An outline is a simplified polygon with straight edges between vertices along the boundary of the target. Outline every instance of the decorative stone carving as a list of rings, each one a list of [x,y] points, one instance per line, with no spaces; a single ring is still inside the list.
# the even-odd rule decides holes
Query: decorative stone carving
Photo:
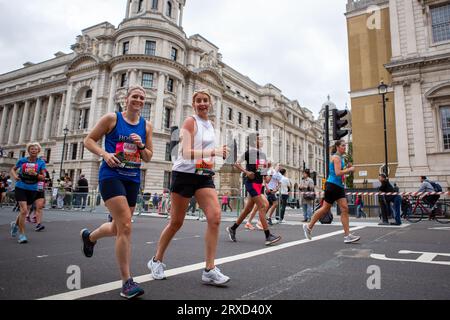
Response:
[[[91,54],[97,56],[98,56],[99,50],[99,45],[98,47],[99,42],[97,39],[93,39],[91,38],[87,35],[78,35],[76,44],[72,45],[71,49],[79,55],[84,54]]]
[[[217,68],[218,66],[218,60],[215,54],[214,55],[214,51],[209,51],[211,52],[207,53],[206,52],[201,55],[200,62],[200,67],[203,68]]]

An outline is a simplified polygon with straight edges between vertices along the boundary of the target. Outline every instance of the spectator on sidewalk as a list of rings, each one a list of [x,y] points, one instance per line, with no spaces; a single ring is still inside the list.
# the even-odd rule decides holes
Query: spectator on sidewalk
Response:
[[[401,203],[401,197],[397,195],[383,195],[379,197],[381,209],[381,215],[382,221],[379,225],[389,225],[389,215],[391,215],[395,218],[395,222],[390,225],[401,225],[401,215],[400,211]],[[385,174],[380,174],[379,179],[381,186],[379,187],[379,191],[385,193],[395,193],[395,189],[389,181]],[[395,205],[394,206],[394,214],[392,214],[392,209],[391,204]]]
[[[305,170],[302,174],[302,179],[299,187],[301,192],[305,193],[307,194],[303,194],[302,198],[302,202],[303,214],[304,218],[303,222],[310,222],[312,216],[313,210],[313,206],[315,198],[315,195],[310,193],[315,191],[314,190],[314,182],[310,177],[310,172],[309,170]]]
[[[230,200],[228,194],[228,192],[226,192],[222,197],[221,206],[222,204],[222,211],[227,211],[227,207],[229,208],[232,213],[232,209],[230,205]]]
[[[364,203],[361,195],[358,195],[356,199],[355,204],[357,207],[357,218],[361,218],[362,217],[366,218],[366,214],[365,213],[362,209],[364,207]]]
[[[80,206],[82,210],[84,210],[87,204],[87,198],[89,190],[88,182],[84,174],[81,174],[79,179],[77,183],[77,190],[76,188],[77,196],[77,205],[79,205]]]
[[[286,168],[285,170],[284,168],[279,171],[282,176],[283,176],[280,182],[281,203],[280,214],[279,219],[279,223],[283,223],[285,214],[285,211],[289,197],[289,191],[291,187],[291,183],[289,179],[285,176],[286,174]]]

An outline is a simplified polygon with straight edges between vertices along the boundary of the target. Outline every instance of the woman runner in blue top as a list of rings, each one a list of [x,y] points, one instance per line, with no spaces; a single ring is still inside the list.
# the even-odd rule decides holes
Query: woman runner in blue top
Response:
[[[345,170],[345,163],[343,157],[346,151],[346,145],[344,141],[340,140],[335,143],[332,149],[332,155],[329,167],[329,176],[326,183],[325,192],[325,198],[322,206],[313,216],[309,225],[303,223],[303,229],[306,237],[310,240],[312,239],[311,233],[314,226],[318,220],[328,212],[330,211],[333,204],[337,202],[341,211],[341,220],[344,230],[344,243],[352,243],[358,241],[361,237],[350,234],[349,225],[349,211],[343,182],[345,175],[355,171],[350,162]]]
[[[130,299],[141,295],[145,292],[133,280],[130,273],[132,217],[136,204],[140,186],[140,172],[141,160],[148,163],[153,156],[152,133],[152,124],[140,116],[145,102],[145,91],[142,87],[134,86],[129,89],[126,99],[126,111],[108,114],[102,117],[92,131],[84,140],[84,144],[87,149],[103,159],[99,174],[99,188],[106,206],[113,217],[113,221],[104,224],[91,233],[86,229],[81,230],[81,236],[83,244],[83,252],[86,257],[92,257],[94,246],[99,239],[106,237],[116,237],[116,254],[123,283],[120,295],[125,298]],[[105,135],[105,151],[96,143]]]
[[[44,161],[37,157],[41,150],[41,147],[39,143],[31,143],[27,145],[28,157],[21,158],[11,170],[11,175],[17,182],[15,188],[15,194],[16,200],[19,204],[20,208],[20,212],[15,222],[11,222],[11,236],[16,237],[18,231],[19,233],[18,243],[27,243],[28,239],[25,235],[25,222],[26,216],[36,198],[38,191],[38,182],[44,182],[46,166]]]

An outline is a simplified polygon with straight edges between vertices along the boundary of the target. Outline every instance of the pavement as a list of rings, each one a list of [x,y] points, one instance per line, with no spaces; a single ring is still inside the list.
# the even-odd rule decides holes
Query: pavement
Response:
[[[206,286],[201,283],[201,273],[204,266],[204,238],[207,223],[195,217],[188,217],[166,252],[165,259],[167,280],[161,281],[152,280],[146,265],[155,252],[160,233],[168,222],[167,217],[153,214],[135,216],[133,225],[131,270],[136,282],[140,283],[145,292],[140,300],[181,300],[185,301],[206,300],[266,301],[285,300],[393,300],[448,300],[450,296],[450,226],[429,221],[399,226],[379,226],[377,219],[351,219],[352,232],[362,237],[356,244],[344,244],[342,227],[337,216],[331,225],[316,224],[312,241],[305,240],[301,226],[303,217],[300,210],[288,210],[286,216],[286,223],[272,226],[271,231],[282,236],[282,241],[271,247],[264,246],[264,237],[262,231],[247,231],[241,226],[238,230],[236,244],[229,240],[225,227],[231,225],[237,215],[224,214],[221,224],[216,264],[231,280],[226,288]],[[92,259],[85,258],[81,252],[80,230],[86,227],[92,230],[106,221],[106,211],[91,212],[46,210],[44,217],[45,231],[34,232],[31,224],[26,224],[29,243],[20,245],[9,234],[9,224],[17,215],[8,208],[0,208],[0,300],[18,299],[23,300],[45,299],[52,300],[118,300],[121,284],[115,257],[114,238],[98,240]]]

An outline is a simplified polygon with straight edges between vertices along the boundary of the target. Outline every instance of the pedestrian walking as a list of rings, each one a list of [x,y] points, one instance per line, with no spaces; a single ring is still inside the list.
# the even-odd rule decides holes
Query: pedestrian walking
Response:
[[[310,176],[310,170],[303,170],[302,177],[299,188],[302,193],[302,206],[304,219],[303,222],[310,222],[312,216],[315,197],[314,191],[314,182]]]

